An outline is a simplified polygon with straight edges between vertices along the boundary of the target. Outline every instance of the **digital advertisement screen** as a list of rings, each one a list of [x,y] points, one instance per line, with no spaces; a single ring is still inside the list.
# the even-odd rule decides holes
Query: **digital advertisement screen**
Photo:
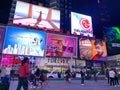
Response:
[[[93,37],[93,31],[92,24],[92,20],[91,16],[89,16],[77,13],[73,12],[71,12],[71,33],[73,34],[75,31],[77,34],[78,35],[82,34],[82,35],[87,36],[90,35],[88,36]]]
[[[30,57],[30,59],[29,60],[32,67],[34,66],[35,67],[36,66],[40,68],[45,69],[49,71],[53,71],[53,70],[61,72],[61,71],[65,72],[69,65],[71,65],[71,67],[75,67],[75,59],[71,59],[73,60],[67,58],[63,58],[59,57],[61,58],[55,57],[57,58],[53,57],[48,57],[42,58],[44,57],[40,58],[42,57]]]
[[[110,56],[118,54],[120,54],[120,28],[118,27],[108,27],[110,28],[106,28],[107,44],[108,55]]]
[[[7,29],[5,38],[4,43],[3,54],[10,54],[19,55],[23,55],[38,56],[44,56],[45,46],[46,33],[44,32],[37,31],[33,30],[29,30],[24,28],[11,27],[9,26],[5,29]]]
[[[93,54],[92,60],[107,60],[107,55],[106,42],[103,41],[99,39],[94,39],[96,40],[92,40],[92,56]]]
[[[14,63],[14,55],[2,55],[1,64],[1,66],[12,66]]]
[[[75,37],[66,36],[57,34],[49,34],[51,33],[47,34],[47,39],[46,46],[47,44],[46,51],[46,56],[50,56],[63,57],[77,57],[77,38]]]
[[[59,31],[60,27],[60,11],[58,10],[53,9],[40,6],[31,4],[30,3],[20,2],[22,1],[17,1],[16,10],[15,8],[15,13],[13,21],[14,24],[17,24],[22,23],[20,24],[27,26],[25,25],[30,25],[34,27],[37,26],[41,28],[45,27],[49,29],[54,29],[55,31]]]
[[[4,40],[5,35],[6,27],[2,26],[0,26],[0,53],[2,53],[2,51]]]
[[[90,60],[92,59],[92,43],[90,39],[86,38],[80,38],[79,41],[79,56],[81,59]]]

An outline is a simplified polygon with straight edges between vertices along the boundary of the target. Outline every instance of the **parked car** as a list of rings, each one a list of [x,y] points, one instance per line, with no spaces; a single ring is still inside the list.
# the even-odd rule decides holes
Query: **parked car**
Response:
[[[47,73],[47,78],[53,78],[58,79],[59,78],[58,75],[58,71],[57,70],[53,70],[53,71]],[[63,77],[64,79],[65,75],[64,73],[60,73],[62,79]]]
[[[58,78],[58,74],[57,70],[53,70],[53,71],[47,73],[47,78]]]

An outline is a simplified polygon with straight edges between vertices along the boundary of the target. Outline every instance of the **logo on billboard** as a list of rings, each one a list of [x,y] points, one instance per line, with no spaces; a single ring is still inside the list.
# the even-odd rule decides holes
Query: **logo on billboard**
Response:
[[[80,18],[80,23],[81,27],[85,30],[89,30],[90,28],[90,23],[88,19],[82,18],[81,20]]]

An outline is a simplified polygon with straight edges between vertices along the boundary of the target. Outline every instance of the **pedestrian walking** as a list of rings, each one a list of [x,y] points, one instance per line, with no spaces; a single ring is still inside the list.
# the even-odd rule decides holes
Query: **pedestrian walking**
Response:
[[[30,72],[31,72],[29,66],[29,61],[28,57],[24,57],[24,59],[22,61],[21,65],[19,69],[19,76],[18,85],[16,90],[20,90],[21,88],[22,86],[24,90],[28,90],[28,79],[27,78]]]
[[[82,68],[80,72],[81,76],[81,85],[84,85],[85,75],[85,70],[83,69]]]
[[[110,86],[114,86],[115,85],[114,80],[115,76],[115,72],[112,68],[109,72],[110,82]]]
[[[70,69],[68,69],[68,71],[67,69],[65,73],[66,75],[66,81],[69,83],[71,83],[71,79],[72,75]]]
[[[118,86],[119,88],[119,84],[118,73],[116,69],[115,72],[115,79],[114,77],[115,86]]]
[[[108,84],[110,84],[110,80],[109,73],[109,69],[106,69],[106,75]]]

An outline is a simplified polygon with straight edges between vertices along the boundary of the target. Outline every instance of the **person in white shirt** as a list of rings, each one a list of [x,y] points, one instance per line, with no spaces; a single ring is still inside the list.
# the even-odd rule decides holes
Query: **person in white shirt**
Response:
[[[115,75],[115,73],[113,69],[112,68],[109,72],[110,84],[110,86],[114,85],[113,86],[115,85],[114,81]]]

